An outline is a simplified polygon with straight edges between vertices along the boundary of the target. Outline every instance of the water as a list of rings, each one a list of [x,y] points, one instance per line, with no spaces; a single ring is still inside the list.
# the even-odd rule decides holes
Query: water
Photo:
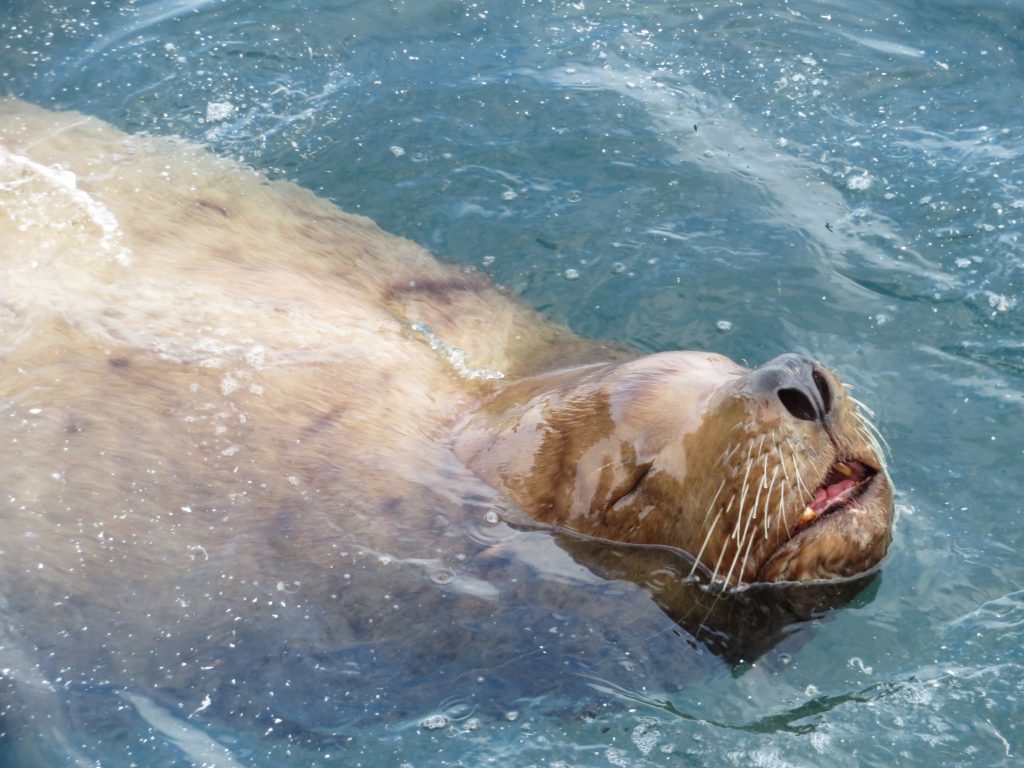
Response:
[[[546,598],[521,595],[507,605],[520,647],[485,650],[487,617],[469,615],[461,642],[433,673],[387,647],[352,647],[328,664],[331,681],[298,652],[250,671],[262,686],[203,710],[202,691],[175,712],[148,689],[87,687],[69,712],[29,685],[4,694],[4,728],[45,734],[36,747],[43,763],[58,754],[114,765],[561,765],[1013,765],[1022,759],[1024,571],[1021,494],[1024,396],[1024,102],[1024,7],[1019,3],[896,3],[348,2],[8,2],[0,20],[0,77],[5,92],[49,107],[82,109],[127,130],[182,135],[304,186],[453,261],[474,265],[582,335],[616,339],[646,350],[711,348],[754,365],[789,350],[811,353],[858,387],[889,441],[900,514],[893,549],[879,580],[850,606],[804,626],[757,661],[733,668],[666,630],[652,609],[634,629],[601,612],[602,600],[646,598],[626,585],[548,573],[535,588],[555,590],[559,579],[579,585],[581,605],[554,616],[530,607]],[[2,754],[11,764],[33,757],[23,744]]]

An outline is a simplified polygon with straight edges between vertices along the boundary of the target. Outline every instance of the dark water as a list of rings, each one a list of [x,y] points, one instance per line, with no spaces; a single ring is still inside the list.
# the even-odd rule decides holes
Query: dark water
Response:
[[[155,705],[142,692],[89,691],[90,697],[124,699],[120,720],[76,720],[74,737],[45,724],[65,722],[41,703],[34,727],[55,745],[94,763],[130,757],[139,764],[320,765],[1017,765],[1024,759],[1024,539],[1021,495],[1024,467],[1024,6],[1018,2],[684,3],[572,2],[229,2],[176,0],[131,3],[8,1],[0,13],[0,89],[40,104],[94,113],[126,130],[183,135],[307,187],[450,260],[474,264],[581,334],[619,339],[645,350],[707,347],[755,365],[790,349],[815,355],[859,388],[888,440],[900,514],[892,554],[871,591],[757,662],[732,669],[695,651],[699,673],[679,671],[680,685],[668,691],[657,637],[633,649],[606,626],[602,644],[621,669],[616,679],[585,679],[582,666],[533,648],[515,669],[550,679],[531,700],[493,690],[494,711],[466,704],[461,689],[437,690],[434,709],[374,721],[376,690],[353,688],[366,717],[334,723],[299,695],[289,698],[290,718],[317,735],[292,753],[257,723],[203,728]],[[530,630],[564,651],[588,628],[574,616]],[[394,680],[386,699],[400,702],[402,680]]]

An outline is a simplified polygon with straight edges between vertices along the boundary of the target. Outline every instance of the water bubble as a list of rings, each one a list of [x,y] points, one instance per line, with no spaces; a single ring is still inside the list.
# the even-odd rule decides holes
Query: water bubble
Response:
[[[873,182],[871,176],[865,172],[861,174],[849,177],[846,183],[848,189],[856,191],[863,191],[869,189]]]
[[[244,358],[248,364],[255,368],[261,368],[264,364],[266,355],[266,351],[264,347],[260,345],[255,345],[244,353]]]
[[[582,199],[582,193],[577,190],[573,190],[567,194],[566,199],[569,203],[579,203]]]
[[[427,730],[435,730],[443,728],[449,724],[449,720],[447,716],[443,714],[435,714],[424,718],[420,721],[419,726]]]
[[[393,145],[388,149],[394,157],[397,158],[403,157],[405,154],[405,149],[400,146]]]
[[[510,201],[515,199],[519,196],[515,191],[510,189],[506,189],[501,195],[501,199],[506,201]]]
[[[493,525],[497,524],[501,520],[497,512],[493,510],[488,510],[484,516],[484,520],[489,524]]]
[[[221,395],[228,396],[237,390],[240,386],[238,380],[229,374],[230,375],[225,375],[220,384]]]
[[[235,110],[234,105],[226,102],[209,102],[206,106],[206,111],[205,118],[206,122],[215,122],[222,121],[230,117]]]
[[[455,579],[455,575],[453,571],[446,569],[442,569],[430,574],[430,580],[437,585],[444,586],[452,583]]]
[[[716,327],[719,331],[724,333],[729,332],[732,328],[734,324],[730,321],[722,319],[716,322]]]
[[[633,730],[631,734],[631,739],[641,753],[646,756],[653,750],[662,734],[655,727],[656,723],[652,720],[646,720],[637,725]]]
[[[565,269],[564,275],[565,279],[570,281],[578,279],[580,275],[579,271],[573,268]]]
[[[519,712],[515,710],[511,710],[506,712],[504,716],[506,721],[512,722],[516,721],[519,717]]]
[[[1000,294],[989,292],[988,297],[989,306],[997,312],[1004,313],[1016,306],[1016,299]]]
[[[613,747],[608,747],[605,753],[605,757],[609,763],[618,768],[630,768],[632,762],[626,752],[620,749]]]
[[[626,271],[626,265],[621,262],[614,262],[612,266],[612,272],[616,274],[620,274]]]
[[[483,257],[481,261],[484,266],[488,266],[492,265],[495,261],[495,257],[491,255]]]

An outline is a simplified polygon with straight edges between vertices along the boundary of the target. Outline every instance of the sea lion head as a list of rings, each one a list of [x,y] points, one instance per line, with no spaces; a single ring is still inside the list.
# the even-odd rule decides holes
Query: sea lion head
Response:
[[[525,379],[508,385],[468,419],[456,441],[456,453],[485,480],[504,489],[531,518],[585,535],[629,543],[666,545],[687,551],[710,580],[731,586],[757,582],[835,579],[863,573],[882,559],[892,538],[893,492],[874,427],[865,409],[831,371],[807,357],[787,353],[751,370],[720,356],[701,352],[671,352],[620,363],[590,366]]]

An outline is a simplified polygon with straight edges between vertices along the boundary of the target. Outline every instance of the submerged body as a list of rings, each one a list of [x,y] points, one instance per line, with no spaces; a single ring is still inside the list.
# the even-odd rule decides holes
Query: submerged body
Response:
[[[439,264],[427,252],[290,184],[267,179],[180,141],[128,136],[94,119],[0,101],[0,377],[3,613],[9,618],[6,648],[47,645],[58,659],[43,674],[71,680],[140,679],[173,687],[189,664],[210,672],[248,636],[257,643],[270,616],[293,618],[288,644],[341,648],[371,636],[404,640],[405,623],[434,609],[428,601],[405,602],[401,624],[371,619],[352,600],[352,563],[402,563],[434,572],[465,556],[464,519],[515,505],[532,518],[592,537],[685,549],[711,578],[733,586],[760,580],[832,578],[860,573],[881,559],[890,540],[892,491],[868,427],[836,378],[813,362],[790,355],[750,372],[717,355],[679,352],[638,358],[613,345],[581,339],[535,313],[472,270]],[[401,589],[368,566],[365,590]],[[35,666],[10,651],[3,661],[29,677]],[[462,588],[486,601],[490,586],[466,581]]]

